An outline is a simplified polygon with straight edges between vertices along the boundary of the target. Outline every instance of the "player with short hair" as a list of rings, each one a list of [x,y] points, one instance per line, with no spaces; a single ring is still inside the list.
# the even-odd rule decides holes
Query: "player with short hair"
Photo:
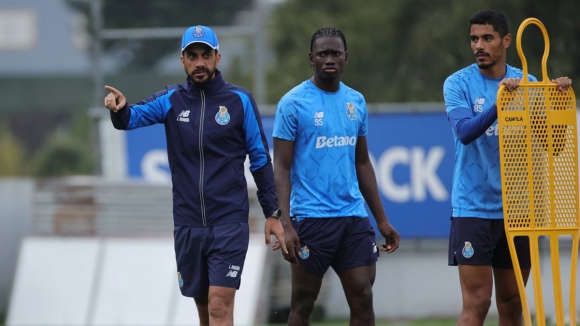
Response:
[[[194,298],[197,308],[201,325],[233,325],[233,314],[235,291],[239,288],[249,241],[249,206],[244,164],[248,154],[251,164],[250,168],[258,189],[257,195],[266,218],[265,231],[267,245],[272,233],[283,242],[283,231],[279,218],[271,160],[258,109],[251,94],[244,88],[225,82],[218,68],[221,57],[217,36],[211,28],[199,25],[188,28],[183,35],[181,62],[187,76],[186,83],[169,86],[138,103],[129,105],[121,92],[110,86],[105,87],[111,92],[105,97],[104,104],[111,112],[111,119],[116,129],[129,130],[162,122],[165,126],[168,156],[173,186],[173,207],[175,248],[177,263],[177,279],[182,295]]]
[[[374,325],[372,289],[376,274],[376,262],[378,254],[374,231],[364,205],[366,201],[377,223],[378,229],[387,241],[380,249],[392,254],[399,246],[399,235],[389,222],[383,208],[367,147],[368,121],[367,107],[363,95],[342,83],[340,77],[348,60],[347,44],[344,36],[339,29],[325,27],[315,32],[311,40],[310,64],[314,71],[314,75],[288,92],[278,103],[274,125],[274,174],[288,251],[284,253],[284,258],[292,263],[292,288],[291,309],[288,326],[310,325],[310,316],[319,293],[323,277],[328,268],[332,267],[339,276],[351,311],[350,325]]]
[[[506,51],[511,42],[507,18],[502,12],[495,10],[483,10],[474,14],[470,22],[471,48],[477,62],[447,77],[443,87],[446,110],[451,125],[456,147],[452,194],[452,212],[449,245],[449,266],[458,266],[463,305],[457,325],[483,325],[490,306],[494,280],[495,286],[496,305],[499,313],[499,325],[522,325],[522,308],[504,227],[498,138],[496,96],[499,87],[504,84],[509,91],[517,90],[523,74],[521,70],[506,64]],[[528,279],[531,265],[528,237],[516,237],[514,241],[524,281]],[[563,91],[572,84],[566,76],[553,80]],[[528,75],[529,81],[537,81],[534,76]]]

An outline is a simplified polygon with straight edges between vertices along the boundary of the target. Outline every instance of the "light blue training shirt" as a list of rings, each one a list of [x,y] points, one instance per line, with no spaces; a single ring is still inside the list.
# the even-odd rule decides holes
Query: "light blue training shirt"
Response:
[[[329,218],[350,216],[367,217],[362,194],[360,193],[355,164],[355,150],[359,136],[368,136],[368,116],[366,103],[362,94],[341,83],[338,92],[325,92],[308,80],[295,87],[282,97],[277,106],[273,132],[273,137],[294,142],[293,160],[290,171],[291,190],[290,203],[290,214],[299,221],[305,218]]]
[[[505,78],[522,78],[523,72],[519,69],[506,65],[506,73],[504,77],[496,79],[487,78],[480,72],[478,67],[475,63],[447,77],[444,86],[444,99],[447,113],[451,123],[456,149],[451,201],[453,217],[474,217],[492,219],[503,219],[503,210],[501,184],[501,171],[500,166],[496,100],[499,82]],[[528,81],[538,81],[535,77],[528,74]]]

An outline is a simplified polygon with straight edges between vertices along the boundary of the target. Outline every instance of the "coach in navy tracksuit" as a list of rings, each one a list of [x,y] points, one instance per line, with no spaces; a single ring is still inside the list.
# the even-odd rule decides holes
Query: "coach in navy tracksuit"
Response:
[[[251,94],[243,88],[225,82],[217,68],[221,58],[217,36],[210,28],[203,26],[192,26],[183,34],[181,61],[188,77],[186,83],[169,86],[138,103],[129,105],[122,93],[110,86],[104,87],[111,92],[105,98],[105,106],[111,110],[111,119],[116,129],[129,130],[158,123],[165,124],[169,162],[172,176],[175,248],[177,261],[179,286],[183,295],[194,298],[198,309],[201,325],[232,324],[235,290],[239,287],[249,240],[249,229],[248,225],[249,207],[246,180],[244,174],[244,162],[248,154],[250,158],[251,170],[258,189],[257,196],[267,219],[265,231],[267,245],[271,234],[282,240],[283,231],[280,223],[271,161],[258,110]]]

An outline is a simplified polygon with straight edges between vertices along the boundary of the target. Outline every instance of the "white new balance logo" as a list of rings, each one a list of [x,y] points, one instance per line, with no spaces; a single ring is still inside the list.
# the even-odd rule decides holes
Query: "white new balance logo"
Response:
[[[483,106],[485,102],[485,98],[479,98],[479,97],[475,99],[475,103],[473,106],[474,113],[475,112],[483,112]]]
[[[233,277],[233,278],[237,277],[237,275],[238,271],[230,270],[226,275],[226,277]]]
[[[183,110],[178,116],[177,121],[188,122],[189,122],[189,118],[190,110]]]
[[[323,124],[323,118],[324,112],[320,111],[319,112],[315,112],[314,118],[315,126],[322,126]]]
[[[226,275],[226,277],[233,277],[233,278],[237,277],[238,273],[240,269],[240,267],[235,265],[230,265],[229,268],[230,269]]]

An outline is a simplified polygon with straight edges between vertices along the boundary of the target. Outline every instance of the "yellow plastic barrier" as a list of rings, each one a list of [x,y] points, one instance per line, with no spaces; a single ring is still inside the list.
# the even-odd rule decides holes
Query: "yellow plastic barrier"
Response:
[[[576,108],[575,96],[571,87],[563,92],[558,90],[556,84],[551,82],[547,75],[546,65],[549,52],[549,39],[545,27],[538,19],[528,18],[522,22],[517,33],[517,50],[522,63],[523,77],[519,88],[511,93],[503,86],[498,90],[497,103],[504,218],[505,227],[523,308],[525,325],[532,326],[532,322],[520,266],[515,251],[514,236],[527,236],[530,241],[531,261],[537,325],[542,326],[546,324],[540,270],[540,262],[538,241],[540,236],[549,237],[556,320],[557,325],[565,325],[562,292],[559,252],[559,236],[568,235],[572,237],[572,247],[569,298],[570,307],[569,319],[570,325],[576,325],[576,305],[575,301],[579,227],[578,192],[578,159]],[[537,82],[529,82],[527,63],[521,47],[521,38],[524,28],[531,24],[537,25],[543,33],[545,48],[542,60],[542,80]]]

